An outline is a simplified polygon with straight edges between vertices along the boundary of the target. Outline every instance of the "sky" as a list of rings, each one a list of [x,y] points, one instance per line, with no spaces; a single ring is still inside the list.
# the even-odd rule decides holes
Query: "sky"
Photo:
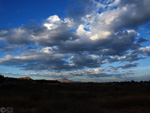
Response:
[[[29,76],[33,79],[67,79],[75,81],[90,82],[102,82],[125,81],[150,81],[150,6],[150,0],[41,0],[0,0],[0,74],[1,74],[7,77],[14,77],[16,78]]]

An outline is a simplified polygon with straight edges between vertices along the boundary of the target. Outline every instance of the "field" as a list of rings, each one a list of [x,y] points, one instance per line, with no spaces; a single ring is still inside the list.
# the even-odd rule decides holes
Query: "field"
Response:
[[[12,107],[13,109],[13,113],[150,113],[150,82],[127,82],[99,83],[61,83],[57,81],[35,80],[25,80],[9,78],[5,78],[0,84],[0,107]]]

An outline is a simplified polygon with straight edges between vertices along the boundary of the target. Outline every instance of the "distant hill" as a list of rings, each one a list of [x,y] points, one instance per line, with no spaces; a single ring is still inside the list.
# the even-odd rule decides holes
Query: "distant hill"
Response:
[[[74,83],[74,81],[73,80],[65,79],[56,79],[60,82],[65,83]]]
[[[47,84],[48,83],[61,83],[57,80],[51,80],[39,79],[35,80],[29,77],[15,78],[8,77],[4,77],[4,80],[2,80],[8,83],[28,83],[26,82],[31,83],[40,83],[38,84],[43,83],[41,84],[45,83]]]
[[[18,78],[21,80],[33,80],[29,77],[24,77],[22,78]]]

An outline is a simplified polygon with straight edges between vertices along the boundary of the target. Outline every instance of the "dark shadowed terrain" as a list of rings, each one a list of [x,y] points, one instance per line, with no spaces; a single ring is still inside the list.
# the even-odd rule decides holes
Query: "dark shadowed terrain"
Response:
[[[15,79],[13,78],[6,78],[0,77],[0,107],[13,107],[13,113],[150,113],[150,82],[135,82],[133,81],[129,82],[97,83],[61,83],[57,81],[35,80],[28,78]]]

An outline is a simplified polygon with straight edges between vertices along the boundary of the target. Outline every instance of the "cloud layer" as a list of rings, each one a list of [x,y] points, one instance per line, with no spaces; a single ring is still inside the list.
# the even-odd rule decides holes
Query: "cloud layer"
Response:
[[[10,66],[14,66],[24,70],[31,70],[35,71],[45,70],[55,72],[61,72],[64,77],[66,73],[78,76],[79,75],[83,76],[84,74],[90,76],[96,77],[105,76],[111,75],[105,72],[97,71],[93,69],[101,70],[105,70],[101,67],[106,64],[109,65],[114,62],[123,63],[127,63],[127,64],[109,68],[114,70],[121,69],[125,69],[138,66],[138,63],[136,61],[140,59],[144,59],[148,56],[150,56],[150,46],[144,46],[143,42],[144,43],[149,41],[148,37],[140,37],[139,30],[140,26],[148,23],[150,19],[150,0],[108,0],[104,1],[90,0],[82,0],[76,3],[79,5],[68,9],[68,17],[64,18],[61,18],[57,15],[53,15],[49,17],[41,24],[24,25],[18,28],[6,29],[0,29],[0,40],[2,44],[0,47],[0,51],[1,50],[5,56],[0,58],[0,65]],[[87,71],[88,69],[91,69],[95,71]]]

